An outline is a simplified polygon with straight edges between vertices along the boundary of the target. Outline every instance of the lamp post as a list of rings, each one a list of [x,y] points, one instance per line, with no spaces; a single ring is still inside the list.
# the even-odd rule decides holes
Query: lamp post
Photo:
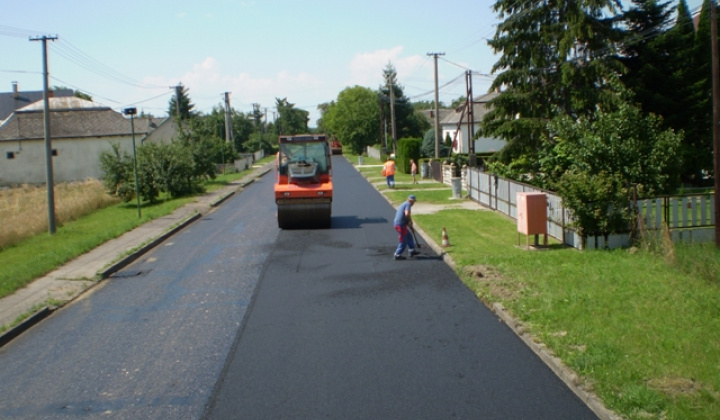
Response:
[[[140,199],[138,179],[137,171],[137,165],[136,150],[134,128],[134,114],[135,116],[138,110],[134,107],[129,108],[125,108],[123,111],[124,115],[130,115],[131,120],[132,140],[133,149],[134,167],[135,193],[136,193],[137,203],[138,218],[141,218],[141,214]]]

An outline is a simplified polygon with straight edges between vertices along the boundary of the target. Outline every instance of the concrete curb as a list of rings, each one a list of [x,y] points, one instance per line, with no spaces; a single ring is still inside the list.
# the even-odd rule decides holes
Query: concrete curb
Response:
[[[24,332],[50,315],[54,310],[48,307],[44,307],[14,327],[10,329],[0,336],[0,348],[1,348],[12,340],[20,335]]]
[[[105,279],[130,264],[165,240],[202,216],[202,213],[197,213],[186,219],[165,233],[157,237],[150,242],[142,246],[135,251],[113,264],[106,269],[99,273],[101,279]]]

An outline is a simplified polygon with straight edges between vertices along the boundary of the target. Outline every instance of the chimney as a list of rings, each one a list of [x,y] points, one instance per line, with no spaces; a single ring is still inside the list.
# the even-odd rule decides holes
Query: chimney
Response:
[[[12,83],[13,90],[13,94],[12,95],[13,99],[17,99],[19,96],[18,86],[18,82],[14,81]]]

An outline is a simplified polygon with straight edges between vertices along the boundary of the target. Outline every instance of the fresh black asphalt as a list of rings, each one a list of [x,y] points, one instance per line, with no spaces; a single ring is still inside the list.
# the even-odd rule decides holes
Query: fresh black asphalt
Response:
[[[282,230],[268,259],[251,306],[206,413],[205,419],[241,418],[246,419],[439,419],[454,418],[477,419],[591,419],[597,417],[557,378],[523,342],[467,289],[450,267],[429,249],[421,256],[401,262],[391,259],[397,240],[392,224],[394,209],[344,159],[334,159],[335,193],[332,230]]]

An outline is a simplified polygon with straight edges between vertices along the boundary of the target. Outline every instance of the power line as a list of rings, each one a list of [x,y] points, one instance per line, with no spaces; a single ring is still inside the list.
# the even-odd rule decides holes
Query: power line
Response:
[[[25,29],[18,28],[2,25],[0,25],[0,35],[4,36],[20,38],[28,38],[38,33],[42,33],[42,31],[33,31]]]
[[[67,41],[62,41],[53,47],[53,51],[62,57],[75,64],[87,70],[100,76],[119,83],[129,85],[135,87],[147,89],[165,89],[165,86],[147,84],[143,83],[123,74],[91,57]]]
[[[50,78],[66,86],[71,87],[74,91],[83,93],[88,95],[94,98],[100,98],[106,101],[111,102],[115,104],[119,104],[123,107],[141,104],[147,102],[166,96],[170,95],[174,92],[168,91],[161,94],[155,96],[130,103],[125,103],[100,95],[99,95],[85,89],[66,82],[54,76],[50,76]],[[161,109],[160,107],[155,109]]]

